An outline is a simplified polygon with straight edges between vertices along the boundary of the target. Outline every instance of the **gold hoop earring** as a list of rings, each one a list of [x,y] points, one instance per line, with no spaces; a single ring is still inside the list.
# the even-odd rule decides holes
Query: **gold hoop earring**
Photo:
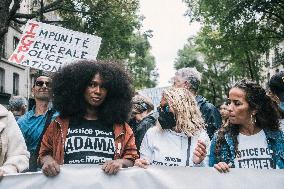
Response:
[[[251,122],[252,124],[256,124],[256,119],[255,115],[251,114]]]

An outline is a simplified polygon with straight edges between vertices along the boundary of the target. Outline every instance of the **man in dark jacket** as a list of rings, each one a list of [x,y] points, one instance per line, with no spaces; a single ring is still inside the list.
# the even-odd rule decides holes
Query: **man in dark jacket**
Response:
[[[197,94],[197,92],[201,82],[201,73],[196,70],[196,68],[184,68],[177,70],[173,79],[174,81],[174,86],[180,88],[186,88],[191,91],[194,96],[195,94],[196,100],[197,102],[203,117],[206,124],[206,128],[207,132],[211,140],[217,128],[220,128],[222,121],[220,113],[216,107],[205,98],[202,96]]]
[[[279,107],[281,112],[282,118],[280,121],[280,126],[283,131],[284,131],[284,71],[280,71],[271,77],[268,83],[269,90],[269,95],[272,99],[278,103]]]

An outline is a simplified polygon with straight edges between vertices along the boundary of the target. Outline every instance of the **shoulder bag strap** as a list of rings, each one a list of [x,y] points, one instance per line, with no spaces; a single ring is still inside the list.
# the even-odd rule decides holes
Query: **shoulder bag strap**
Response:
[[[41,133],[39,142],[36,149],[36,153],[38,153],[40,148],[42,138],[51,122],[52,117],[55,112],[55,110],[53,109],[51,109],[47,111],[47,115],[45,116],[47,116],[44,127],[43,132]]]
[[[191,141],[191,137],[188,137],[188,142],[187,155],[186,166],[189,166],[190,153]]]

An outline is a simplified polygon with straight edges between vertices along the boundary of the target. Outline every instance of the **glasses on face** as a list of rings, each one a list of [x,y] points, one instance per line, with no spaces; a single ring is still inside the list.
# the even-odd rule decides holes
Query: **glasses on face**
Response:
[[[133,117],[137,115],[138,114],[140,113],[135,111],[134,111],[131,113],[131,117]]]
[[[165,105],[158,107],[164,112],[170,112],[170,108],[168,104],[165,104]]]
[[[51,83],[47,81],[37,81],[36,80],[35,85],[39,87],[43,87],[43,86],[45,83],[46,87],[50,88],[51,87]]]

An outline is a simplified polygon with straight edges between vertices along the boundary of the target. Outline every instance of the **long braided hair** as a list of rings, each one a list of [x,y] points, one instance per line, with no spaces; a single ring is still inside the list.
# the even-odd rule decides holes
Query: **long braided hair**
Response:
[[[245,93],[245,98],[248,103],[251,110],[256,110],[255,119],[255,125],[260,128],[265,128],[272,131],[276,131],[279,130],[279,121],[280,115],[276,105],[268,95],[267,97],[265,90],[261,86],[254,82],[249,80],[243,79],[235,84],[232,88],[237,88],[243,90]],[[227,121],[219,130],[217,134],[217,141],[215,151],[215,156],[217,157],[217,161],[225,161],[220,158],[222,144],[226,144],[225,137],[225,133],[231,136],[233,140],[234,144],[234,149],[237,155],[238,143],[237,138],[239,134],[240,125],[233,124]]]

